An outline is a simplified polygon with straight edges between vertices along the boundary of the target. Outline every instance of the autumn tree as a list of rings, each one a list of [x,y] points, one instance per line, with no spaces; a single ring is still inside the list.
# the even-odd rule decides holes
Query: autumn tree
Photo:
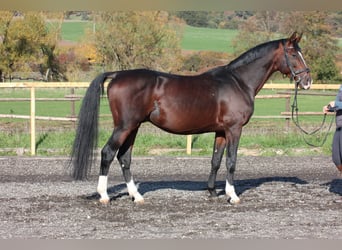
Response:
[[[180,49],[179,38],[174,30],[168,27],[169,17],[167,12],[159,11],[148,11],[144,12],[138,11],[130,11],[126,12],[101,12],[95,17],[96,23],[96,29],[94,42],[98,53],[98,58],[101,58],[107,70],[120,70],[136,68],[151,68],[166,71],[176,71],[179,66]]]
[[[332,29],[334,35],[341,38],[342,36],[342,11],[338,11],[336,12],[332,12],[330,13],[328,18],[328,22]]]
[[[18,14],[17,12],[2,11],[0,14],[0,71],[1,79],[8,77],[10,78],[13,72],[21,72],[23,74],[34,71],[35,72],[40,72],[43,76],[50,70],[50,75],[54,80],[58,80],[60,76],[58,66],[55,61],[55,52],[56,44],[59,38],[58,33],[60,31],[53,26],[47,27],[43,13],[35,12],[27,12]]]
[[[235,39],[231,42],[234,48],[234,52],[235,56],[237,56],[247,50],[261,43],[280,38],[281,35],[278,33],[276,33],[279,27],[278,25],[279,21],[279,12],[273,11],[261,11],[253,13],[255,15],[250,16],[246,21],[241,23],[239,27],[239,32]]]
[[[305,11],[307,12],[293,11],[295,12],[284,13],[282,23],[280,30],[283,34],[289,34],[294,30],[303,33],[303,38],[301,42],[301,46],[305,55],[306,60],[310,67],[315,79],[321,81],[334,80],[338,75],[338,70],[336,64],[336,57],[339,52],[339,48],[337,45],[337,40],[334,36],[332,27],[329,23],[329,12],[325,11]]]
[[[14,13],[10,11],[1,11],[0,14],[0,81],[3,81],[4,74],[5,74],[10,66],[10,61],[7,56],[9,55],[10,51],[10,49],[8,45],[7,47],[8,41],[8,30],[12,20],[14,16]]]
[[[210,17],[209,19],[210,12],[208,11],[178,11],[174,14],[178,17],[183,19],[186,23],[188,25],[196,27],[210,27],[209,22],[210,24]],[[218,15],[222,13],[216,13]]]
[[[88,81],[96,76],[98,72],[94,66],[98,60],[96,53],[96,48],[92,44],[85,42],[81,42],[76,45],[71,46],[63,47],[59,49],[57,59],[59,67],[61,71],[65,77],[67,81]]]

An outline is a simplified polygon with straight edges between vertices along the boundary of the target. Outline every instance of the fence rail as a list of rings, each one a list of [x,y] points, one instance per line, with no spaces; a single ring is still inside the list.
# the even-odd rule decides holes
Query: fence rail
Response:
[[[82,97],[80,96],[78,97],[74,97],[56,98],[36,98],[35,101],[77,101],[81,99]],[[31,101],[31,98],[0,98],[0,102],[14,102],[27,101]]]
[[[77,120],[77,118],[75,117],[57,117],[39,116],[35,116],[35,119],[38,120],[42,120],[59,121],[69,121],[76,122]],[[31,119],[31,116],[27,115],[20,115],[4,114],[0,114],[0,118],[7,118],[24,119]]]
[[[322,112],[296,112],[295,114],[299,115],[312,116],[322,116],[325,114]],[[291,116],[292,114],[292,112],[281,112],[281,115],[284,116]],[[330,113],[327,113],[327,115],[336,115],[332,112],[328,112]]]
[[[42,120],[76,121],[76,117],[53,117],[35,116],[36,108],[36,101],[71,101],[72,105],[77,101],[81,100],[81,96],[75,96],[71,95],[64,98],[35,98],[35,88],[85,88],[89,87],[90,82],[11,82],[9,83],[0,83],[0,88],[30,88],[30,98],[0,98],[0,101],[6,102],[25,101],[30,101],[30,116],[22,115],[16,115],[0,114],[0,118],[9,118],[30,119],[31,148],[31,156],[36,154],[36,143],[35,136],[36,138],[35,120],[38,119]],[[282,112],[280,116],[253,116],[253,118],[284,118],[288,121],[291,114],[289,111],[291,95],[287,92],[285,94],[271,95],[259,95],[255,97],[258,99],[283,98],[287,99],[286,103],[285,112]],[[263,89],[275,89],[290,90],[294,88],[294,84],[285,84],[269,83],[264,85]],[[340,84],[316,84],[312,85],[311,89],[324,90],[334,90],[339,89]],[[191,150],[192,136],[188,134],[187,139],[187,149],[186,147],[187,154],[191,154]],[[300,115],[314,115],[309,112],[305,112],[305,114]],[[74,105],[72,109],[74,113]],[[318,112],[310,112],[314,114]]]

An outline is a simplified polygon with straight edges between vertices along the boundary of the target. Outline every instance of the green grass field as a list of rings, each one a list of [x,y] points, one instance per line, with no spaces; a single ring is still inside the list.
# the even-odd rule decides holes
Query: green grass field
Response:
[[[70,22],[64,22],[62,25],[61,36],[63,41],[64,40],[76,42],[80,41],[84,36],[86,33],[86,29],[90,29],[93,27],[93,23],[91,22],[83,22],[74,21]]]
[[[181,43],[181,48],[187,50],[203,50],[233,53],[233,48],[231,42],[233,38],[237,35],[238,31],[237,30],[217,29],[201,28],[186,26]]]

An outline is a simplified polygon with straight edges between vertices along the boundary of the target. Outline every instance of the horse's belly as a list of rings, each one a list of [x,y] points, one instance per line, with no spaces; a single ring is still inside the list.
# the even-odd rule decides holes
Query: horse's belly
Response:
[[[216,119],[214,114],[213,116],[213,111],[189,107],[184,106],[175,108],[174,105],[172,109],[163,108],[159,107],[152,112],[150,116],[150,120],[153,124],[162,129],[172,133],[182,134],[201,133],[207,132],[216,126]]]

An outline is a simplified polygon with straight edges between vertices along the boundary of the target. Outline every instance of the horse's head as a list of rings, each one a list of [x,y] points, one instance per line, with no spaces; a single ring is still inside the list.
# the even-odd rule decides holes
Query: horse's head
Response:
[[[281,72],[286,75],[292,79],[296,81],[296,86],[305,89],[309,89],[313,81],[310,74],[310,70],[306,64],[300,48],[298,44],[301,40],[302,34],[298,35],[295,31],[291,36],[291,37],[283,41],[283,48],[286,66],[281,69]]]

